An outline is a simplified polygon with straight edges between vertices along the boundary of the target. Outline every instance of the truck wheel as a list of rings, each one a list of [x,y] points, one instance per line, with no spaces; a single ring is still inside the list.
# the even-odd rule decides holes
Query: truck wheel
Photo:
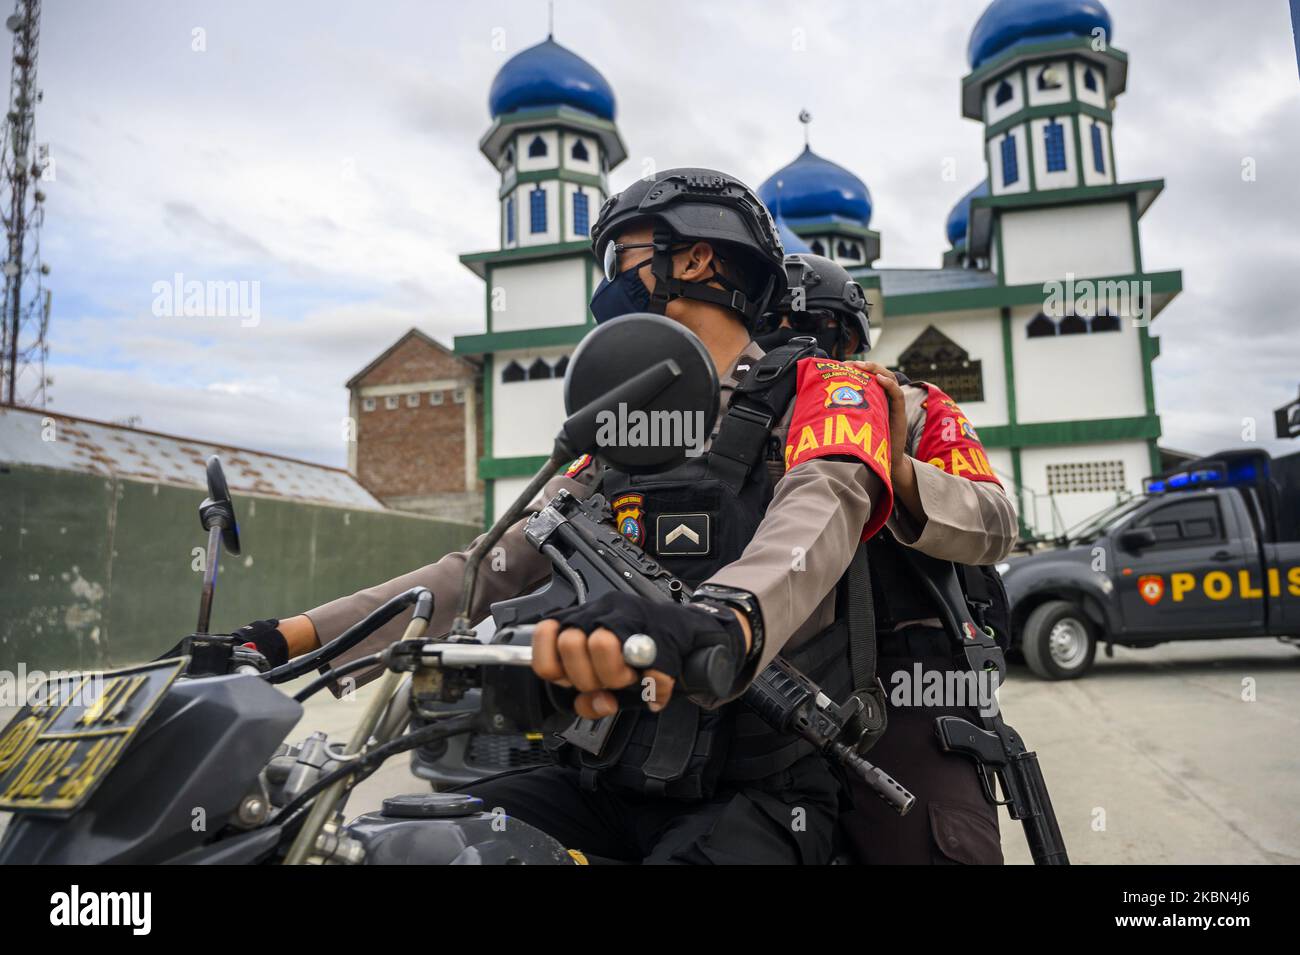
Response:
[[[1096,645],[1088,620],[1080,608],[1068,600],[1047,601],[1030,612],[1023,630],[1021,645],[1027,665],[1034,674],[1046,680],[1060,680],[1076,678],[1087,672],[1095,661]]]

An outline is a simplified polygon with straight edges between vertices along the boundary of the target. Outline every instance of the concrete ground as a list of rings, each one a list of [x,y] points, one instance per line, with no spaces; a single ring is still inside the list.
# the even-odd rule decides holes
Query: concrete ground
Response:
[[[1061,683],[1042,682],[1018,666],[1000,694],[1003,715],[1038,753],[1072,862],[1113,864],[1300,863],[1300,651],[1271,639],[1166,644],[1146,651],[1117,649],[1113,660],[1100,654],[1095,669],[1083,679]],[[378,808],[385,795],[425,790],[427,785],[409,773],[406,757],[399,755],[361,785],[348,803],[348,816]],[[334,739],[345,738],[370,693],[364,688],[352,702],[337,702],[325,693],[314,698],[291,739],[320,728]],[[1021,827],[1003,815],[1003,842],[1007,863],[1030,862]]]

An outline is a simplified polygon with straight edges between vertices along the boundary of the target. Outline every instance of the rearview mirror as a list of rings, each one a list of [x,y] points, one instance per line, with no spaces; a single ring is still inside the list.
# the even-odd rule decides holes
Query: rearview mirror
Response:
[[[576,454],[595,453],[615,469],[630,474],[654,473],[672,468],[702,450],[718,413],[720,386],[713,362],[702,342],[682,324],[650,313],[633,313],[599,325],[582,340],[569,365],[563,390],[567,420],[561,435]]]
[[[1137,528],[1131,528],[1122,532],[1119,538],[1120,546],[1131,553],[1137,553],[1144,549],[1155,545],[1158,539],[1153,528],[1149,527],[1141,527]]]
[[[204,529],[210,531],[215,527],[220,527],[223,546],[228,553],[236,556],[240,554],[240,544],[236,517],[221,462],[217,455],[213,455],[207,460],[206,477],[208,496],[200,505],[199,511],[201,523]]]

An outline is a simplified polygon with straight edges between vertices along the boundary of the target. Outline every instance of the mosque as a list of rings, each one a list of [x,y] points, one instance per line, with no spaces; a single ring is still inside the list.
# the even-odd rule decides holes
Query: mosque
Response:
[[[968,46],[969,72],[961,81],[962,115],[982,124],[987,175],[956,202],[945,224],[949,248],[938,269],[877,268],[882,236],[870,227],[874,201],[865,183],[849,169],[808,149],[761,184],[758,192],[777,218],[788,251],[812,251],[834,259],[855,274],[871,301],[872,359],[939,385],[961,405],[986,446],[990,463],[1018,504],[1024,535],[1054,535],[1141,487],[1143,477],[1161,469],[1152,365],[1160,350],[1149,324],[1181,289],[1181,272],[1144,270],[1138,221],[1163,189],[1163,180],[1120,182],[1111,136],[1116,99],[1126,88],[1127,55],[1111,45],[1112,19],[1098,0],[994,0],[973,27]],[[485,281],[485,331],[455,338],[454,352],[480,374],[481,439],[461,445],[476,456],[488,517],[500,513],[542,463],[562,419],[562,381],[570,353],[594,323],[586,307],[600,275],[588,249],[588,228],[608,193],[607,174],[627,158],[610,83],[590,63],[549,38],[513,56],[499,71],[489,91],[490,125],[478,148],[499,172],[499,249],[462,255],[460,261]],[[955,460],[943,465],[958,474],[971,463]],[[362,445],[368,422],[363,413],[357,431]]]

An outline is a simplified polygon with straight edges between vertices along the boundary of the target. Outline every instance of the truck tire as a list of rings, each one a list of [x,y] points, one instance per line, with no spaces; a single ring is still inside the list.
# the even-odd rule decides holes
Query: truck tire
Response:
[[[1021,645],[1028,668],[1038,677],[1048,680],[1061,680],[1077,678],[1087,672],[1093,664],[1096,652],[1096,643],[1090,623],[1080,607],[1068,600],[1051,600],[1037,607],[1030,613],[1023,628]]]

